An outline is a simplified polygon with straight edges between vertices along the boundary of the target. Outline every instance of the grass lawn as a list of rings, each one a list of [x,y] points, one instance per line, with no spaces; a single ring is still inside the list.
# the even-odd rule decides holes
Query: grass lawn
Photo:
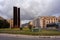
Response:
[[[20,28],[9,29],[11,28],[7,28],[3,29],[0,29],[0,33],[4,33],[13,34],[21,34],[28,35],[32,35],[36,36],[34,35],[41,36],[58,36],[56,35],[60,36],[60,31],[54,30],[45,30],[43,29],[38,32],[33,32],[28,29],[29,28],[25,28],[22,30],[18,29]]]

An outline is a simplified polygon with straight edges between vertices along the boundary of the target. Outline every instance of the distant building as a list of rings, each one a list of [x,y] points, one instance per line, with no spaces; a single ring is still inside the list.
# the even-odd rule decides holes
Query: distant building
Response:
[[[46,25],[51,23],[55,23],[59,21],[58,20],[55,16],[42,16],[44,17],[40,17],[40,24],[42,28],[46,28]]]
[[[60,17],[59,15],[58,20],[60,23]]]
[[[58,22],[58,18],[54,16],[41,16],[39,17],[32,20],[34,21],[31,21],[32,24],[37,27],[43,28],[47,28],[46,25],[51,23],[55,23]]]
[[[28,23],[24,23],[26,24],[22,24],[21,27],[28,27]]]
[[[6,20],[4,18],[0,16],[0,20]]]
[[[7,20],[10,25],[10,28],[13,28],[13,19],[8,19],[10,20]]]
[[[34,19],[29,23],[32,25],[36,27],[40,27],[40,18],[39,17]]]
[[[9,19],[6,21],[10,24],[10,28],[14,28],[13,25],[13,19]],[[21,20],[20,22],[20,28],[21,26]]]

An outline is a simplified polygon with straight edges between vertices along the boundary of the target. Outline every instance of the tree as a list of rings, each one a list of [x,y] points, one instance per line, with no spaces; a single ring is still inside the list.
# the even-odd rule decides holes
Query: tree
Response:
[[[30,21],[28,24],[28,28],[31,30],[33,25],[30,24]]]
[[[10,26],[10,24],[5,20],[0,20],[0,28],[9,28]]]

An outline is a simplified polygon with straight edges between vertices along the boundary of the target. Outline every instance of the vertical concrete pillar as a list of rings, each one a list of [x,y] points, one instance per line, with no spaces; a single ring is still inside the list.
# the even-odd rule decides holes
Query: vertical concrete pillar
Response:
[[[18,8],[18,11],[17,22],[18,27],[20,27],[20,8]]]
[[[13,7],[13,28],[16,28],[17,26],[17,7]]]

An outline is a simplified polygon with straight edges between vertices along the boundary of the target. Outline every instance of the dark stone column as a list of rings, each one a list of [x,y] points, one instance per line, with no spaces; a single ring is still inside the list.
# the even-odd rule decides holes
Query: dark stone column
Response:
[[[16,28],[17,26],[17,7],[13,7],[13,28]]]
[[[17,19],[18,17],[17,21],[18,19],[17,24],[19,28],[20,26],[20,8],[18,8],[18,15]]]

